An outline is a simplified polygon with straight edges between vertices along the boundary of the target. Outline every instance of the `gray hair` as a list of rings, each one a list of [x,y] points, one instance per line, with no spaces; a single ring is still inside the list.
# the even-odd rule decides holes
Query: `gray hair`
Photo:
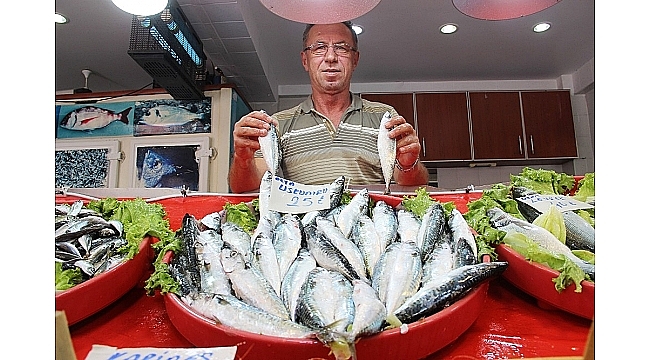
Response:
[[[356,33],[352,27],[352,22],[350,21],[344,21],[346,22],[342,22],[349,30],[351,33],[353,39],[353,43],[352,45],[355,49],[358,48],[358,37]],[[308,46],[307,41],[308,36],[309,32],[311,29],[315,24],[307,24],[305,29],[303,33],[303,48]]]

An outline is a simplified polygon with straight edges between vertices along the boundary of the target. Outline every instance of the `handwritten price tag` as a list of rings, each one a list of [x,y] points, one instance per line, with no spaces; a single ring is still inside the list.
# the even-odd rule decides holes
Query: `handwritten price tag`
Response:
[[[85,360],[160,360],[234,360],[237,348],[236,346],[228,347],[202,348],[123,348],[119,349],[116,347],[95,344],[87,356]]]
[[[328,209],[330,205],[329,185],[306,185],[298,183],[276,176],[272,179],[272,185],[270,194],[269,209],[280,212],[298,214],[317,210]]]
[[[528,195],[517,199],[517,200],[533,207],[537,210],[543,213],[549,209],[551,205],[555,205],[561,212],[573,210],[586,209],[595,208],[591,205],[562,195],[548,195],[534,194],[532,195]]]

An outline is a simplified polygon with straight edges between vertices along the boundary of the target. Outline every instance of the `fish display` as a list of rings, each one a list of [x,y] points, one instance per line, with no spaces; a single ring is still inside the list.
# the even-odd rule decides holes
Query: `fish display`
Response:
[[[198,313],[223,325],[260,334],[279,337],[316,339],[328,346],[338,360],[354,358],[356,340],[395,327],[403,327],[423,317],[440,311],[461,298],[480,283],[500,274],[508,263],[502,262],[486,267],[478,262],[464,224],[442,213],[439,221],[425,220],[426,226],[440,226],[440,238],[432,242],[427,256],[423,257],[416,237],[421,224],[418,217],[400,217],[397,211],[382,201],[371,202],[367,189],[362,189],[345,204],[335,200],[329,209],[303,214],[269,212],[261,217],[251,236],[243,234],[236,224],[230,222],[224,210],[217,216],[213,213],[200,220],[186,217],[183,226],[190,229],[177,231],[177,238],[186,244],[173,258],[170,265],[171,276],[179,282],[179,298]],[[410,225],[416,224],[416,232],[402,239],[399,229],[401,220]],[[214,252],[220,252],[221,267],[215,273],[207,271]],[[194,281],[192,272],[182,267],[198,265],[200,277],[209,276],[212,281]],[[190,243],[197,247],[194,260],[188,259]],[[230,289],[210,287],[209,283],[230,284]],[[222,269],[228,281],[217,280]],[[197,230],[191,220],[202,225]],[[210,238],[209,252],[205,245]],[[205,224],[214,224],[207,230]]]
[[[385,182],[385,187],[384,194],[390,194],[390,185],[394,170],[396,158],[396,139],[392,139],[388,137],[389,129],[387,129],[385,125],[391,118],[390,112],[386,112],[383,116],[380,123],[377,141],[378,154],[379,154],[382,172]]]
[[[88,131],[103,128],[116,121],[120,122],[127,125],[129,124],[128,116],[132,108],[130,107],[120,112],[114,112],[110,110],[94,106],[85,106],[72,111],[66,114],[62,119],[60,123],[61,127],[69,130],[82,131]]]

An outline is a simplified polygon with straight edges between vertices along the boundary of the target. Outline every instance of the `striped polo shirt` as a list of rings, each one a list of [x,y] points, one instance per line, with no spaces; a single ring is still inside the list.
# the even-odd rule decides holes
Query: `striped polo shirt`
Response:
[[[302,184],[317,185],[329,184],[342,175],[354,185],[384,184],[377,145],[378,130],[383,114],[388,110],[394,117],[398,114],[393,107],[382,103],[368,101],[352,94],[352,103],[344,114],[337,130],[332,125],[331,121],[314,109],[311,97],[295,107],[271,115],[278,120],[279,125],[278,129],[282,154],[281,168],[283,177]],[[255,157],[262,157],[261,151],[257,151]]]

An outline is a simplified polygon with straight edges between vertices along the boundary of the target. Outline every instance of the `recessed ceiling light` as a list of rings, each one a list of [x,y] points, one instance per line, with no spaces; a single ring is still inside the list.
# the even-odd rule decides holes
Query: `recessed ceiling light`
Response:
[[[68,22],[68,19],[64,16],[61,14],[55,12],[55,23],[62,24],[64,24]]]
[[[359,25],[353,24],[352,27],[353,31],[354,30],[357,35],[359,35],[364,31],[363,28]]]
[[[456,32],[458,28],[458,26],[454,24],[450,23],[449,23],[441,26],[439,30],[440,30],[441,33],[446,34],[450,34]]]
[[[551,24],[547,22],[542,22],[537,24],[533,27],[533,31],[537,33],[540,33],[548,30],[551,26]]]

